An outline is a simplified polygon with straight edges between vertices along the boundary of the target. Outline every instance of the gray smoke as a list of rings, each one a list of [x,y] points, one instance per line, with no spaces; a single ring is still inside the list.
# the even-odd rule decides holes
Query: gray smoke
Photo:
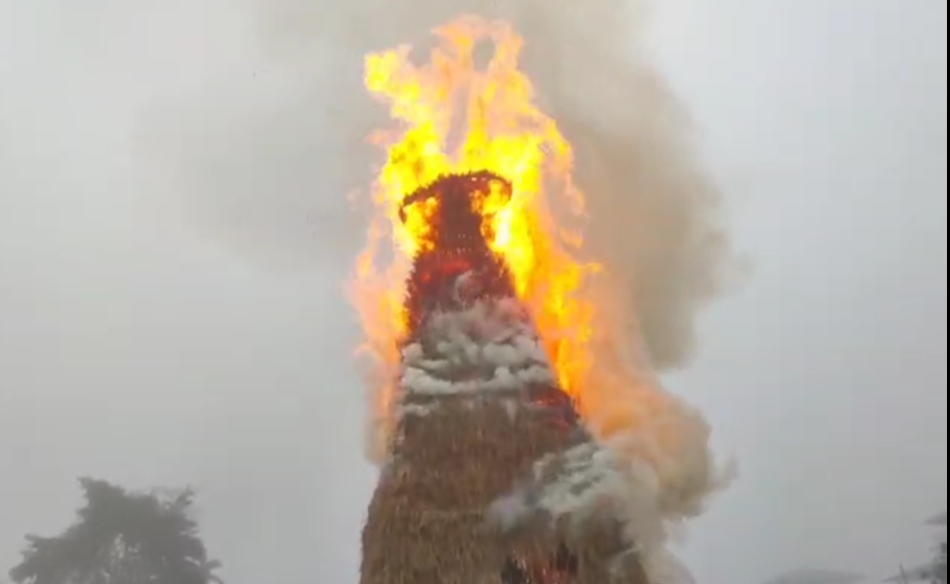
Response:
[[[371,131],[392,125],[385,107],[372,99],[363,87],[363,55],[407,43],[416,47],[416,61],[422,61],[432,28],[465,14],[506,19],[526,40],[521,66],[534,82],[541,108],[556,119],[575,149],[577,185],[586,193],[589,216],[584,252],[606,265],[609,281],[599,280],[597,363],[591,385],[589,427],[605,444],[632,496],[622,499],[633,522],[631,537],[648,550],[654,575],[677,564],[663,555],[672,527],[702,512],[707,497],[725,484],[708,445],[710,429],[700,413],[663,389],[649,369],[682,366],[692,354],[696,313],[721,290],[732,266],[732,253],[718,218],[719,195],[695,152],[692,122],[650,62],[643,32],[648,17],[640,0],[503,0],[355,0],[341,4],[308,0],[245,0],[253,15],[246,43],[253,49],[249,64],[262,81],[206,80],[202,89],[174,104],[160,104],[147,118],[141,136],[153,156],[179,173],[184,210],[198,229],[269,266],[307,267],[317,254],[346,267],[362,247],[370,212],[367,192],[384,153],[365,142]]]
[[[464,13],[509,20],[526,39],[523,65],[535,84],[543,108],[556,119],[575,148],[577,181],[587,195],[589,214],[586,251],[608,265],[613,284],[629,291],[630,311],[613,319],[620,327],[639,327],[652,365],[662,368],[683,365],[692,353],[696,312],[719,292],[731,267],[731,251],[717,216],[719,195],[694,152],[691,122],[657,70],[649,63],[643,32],[649,17],[641,0],[503,0],[355,0],[341,4],[311,0],[246,0],[253,15],[248,41],[255,59],[248,61],[269,89],[239,92],[223,83],[217,90],[210,79],[201,96],[159,106],[143,129],[144,143],[180,175],[186,213],[198,228],[269,265],[305,266],[317,254],[346,263],[361,245],[367,214],[347,196],[367,188],[383,153],[365,143],[365,137],[374,129],[387,125],[385,108],[370,98],[362,86],[363,55],[407,42],[423,50],[434,27]]]

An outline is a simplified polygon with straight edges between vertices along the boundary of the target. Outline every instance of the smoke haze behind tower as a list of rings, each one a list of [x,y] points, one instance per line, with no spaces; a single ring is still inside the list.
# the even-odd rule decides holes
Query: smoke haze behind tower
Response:
[[[575,178],[587,197],[589,220],[585,228],[585,251],[607,265],[611,279],[629,291],[633,306],[622,326],[639,326],[655,367],[683,366],[692,354],[697,311],[720,291],[734,264],[718,212],[719,194],[694,152],[692,123],[650,61],[645,35],[649,12],[640,0],[597,0],[593,2],[514,0],[508,2],[412,0],[389,2],[361,0],[338,6],[302,0],[255,3],[259,20],[249,34],[260,41],[262,72],[299,86],[294,102],[256,109],[253,117],[226,103],[243,97],[223,94],[158,106],[140,134],[148,151],[180,172],[184,209],[198,229],[265,264],[306,267],[307,256],[337,254],[347,262],[359,245],[367,213],[360,211],[382,152],[365,142],[371,131],[387,123],[386,108],[371,99],[362,87],[363,55],[398,44],[413,44],[420,54],[434,27],[462,13],[504,18],[525,38],[523,65],[535,86],[541,107],[556,119],[575,148]],[[329,170],[319,160],[338,161]],[[309,170],[320,165],[319,176]]]
[[[78,503],[74,477],[93,474],[132,488],[194,484],[201,498],[203,531],[229,582],[353,582],[359,559],[358,535],[376,472],[361,459],[363,405],[351,356],[357,329],[340,289],[365,229],[364,213],[351,211],[343,195],[366,186],[377,151],[363,145],[363,130],[385,122],[385,107],[371,102],[361,86],[362,52],[425,40],[430,26],[455,13],[449,2],[427,17],[367,5],[218,0],[43,2],[0,1],[0,441],[0,572],[15,562],[25,533],[53,534],[68,524]],[[645,21],[664,71],[708,133],[702,142],[723,185],[737,248],[754,256],[755,274],[740,291],[716,301],[701,322],[701,349],[688,370],[664,378],[712,419],[717,447],[741,460],[742,476],[692,528],[684,555],[702,583],[761,584],[794,565],[865,571],[870,584],[927,557],[930,532],[919,522],[946,506],[946,191],[946,8],[943,0],[716,0],[661,0],[655,20]],[[546,61],[534,59],[530,12],[517,24],[529,37],[527,65],[537,83]],[[384,37],[349,18],[361,13]],[[419,34],[384,27],[394,18]],[[580,156],[588,149],[571,135]]]

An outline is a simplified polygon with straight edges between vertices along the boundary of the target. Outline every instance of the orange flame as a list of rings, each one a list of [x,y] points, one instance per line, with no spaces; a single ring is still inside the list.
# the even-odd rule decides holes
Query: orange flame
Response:
[[[592,362],[589,345],[595,307],[580,294],[585,278],[599,267],[576,260],[573,253],[580,244],[580,237],[555,224],[550,205],[557,202],[576,218],[584,214],[584,197],[572,184],[573,152],[554,121],[536,106],[531,82],[517,67],[522,40],[507,24],[466,17],[434,30],[439,43],[423,67],[410,63],[408,46],[367,56],[365,63],[365,84],[369,91],[389,105],[391,117],[402,123],[396,132],[377,132],[372,140],[387,149],[388,157],[374,184],[374,202],[380,217],[371,225],[369,243],[357,262],[355,298],[372,353],[387,363],[397,363],[396,345],[407,331],[402,302],[409,259],[428,244],[426,219],[436,202],[409,207],[405,223],[398,219],[398,207],[405,196],[447,174],[488,170],[506,178],[514,185],[511,199],[487,195],[477,205],[485,220],[490,247],[505,260],[513,275],[516,291],[534,318],[546,350],[564,390],[583,403],[582,382]],[[492,41],[495,52],[486,67],[477,69],[474,53],[477,42]],[[393,238],[394,257],[383,263],[378,258],[380,240],[388,234]],[[393,397],[391,392],[384,395],[384,411]]]

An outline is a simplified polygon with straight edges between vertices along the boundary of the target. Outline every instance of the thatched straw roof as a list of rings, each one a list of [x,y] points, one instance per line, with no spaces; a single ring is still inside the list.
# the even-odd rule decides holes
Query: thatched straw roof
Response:
[[[580,541],[565,529],[541,520],[511,533],[505,533],[485,515],[492,504],[530,474],[532,464],[548,453],[564,450],[586,439],[583,430],[566,431],[555,410],[534,405],[524,395],[513,409],[498,396],[477,401],[457,396],[438,397],[439,404],[424,415],[407,415],[400,423],[399,440],[392,459],[384,468],[371,503],[363,535],[363,555],[360,584],[647,584],[635,558],[612,577],[609,562],[622,549],[609,528]],[[551,573],[541,579],[542,570]]]
[[[402,348],[402,396],[395,413],[399,416],[389,461],[383,468],[363,532],[363,552],[360,584],[647,584],[641,568],[628,543],[621,540],[616,520],[586,521],[582,531],[567,518],[530,501],[538,489],[533,465],[547,456],[590,442],[566,396],[551,386],[555,378],[527,315],[515,298],[507,267],[488,247],[474,202],[497,188],[510,195],[511,185],[491,173],[446,176],[408,197],[401,213],[405,221],[413,204],[428,201],[421,211],[428,225],[430,246],[424,246],[416,257],[407,285],[406,312],[412,333]],[[492,513],[505,498],[516,501],[518,519],[507,524]],[[556,484],[572,501],[575,495],[571,481]],[[570,465],[552,472],[570,473]],[[519,497],[510,496],[524,486]]]

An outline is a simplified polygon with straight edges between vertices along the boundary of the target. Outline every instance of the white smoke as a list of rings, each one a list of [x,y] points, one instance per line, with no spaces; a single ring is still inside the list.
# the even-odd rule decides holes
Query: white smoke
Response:
[[[404,393],[418,395],[452,395],[520,391],[531,385],[555,383],[555,377],[537,336],[527,319],[524,309],[513,299],[478,301],[465,310],[436,312],[429,317],[419,335],[432,349],[425,351],[421,342],[410,343],[402,351],[402,372],[400,387]]]
[[[617,454],[618,450],[610,444],[601,444],[594,438],[563,451],[549,454],[534,465],[532,480],[496,501],[489,511],[491,517],[507,530],[542,517],[552,522],[565,523],[580,536],[618,524],[623,548],[613,560],[620,566],[626,554],[635,554],[651,584],[687,584],[692,581],[688,570],[668,548],[664,519],[657,511],[657,502],[650,496],[656,493],[656,486],[648,484],[652,476],[651,470],[645,466],[633,465]]]
[[[613,523],[619,524],[625,552],[636,553],[653,584],[683,584],[684,569],[667,548],[668,521],[684,511],[679,502],[663,501],[671,496],[658,474],[671,470],[644,458],[630,457],[631,443],[645,438],[635,432],[622,432],[603,442],[590,433],[588,439],[564,451],[550,453],[534,463],[530,480],[495,502],[488,514],[507,528],[542,517],[560,523],[564,522],[579,533],[591,532]],[[467,306],[438,310],[426,318],[418,335],[420,340],[406,345],[402,351],[402,370],[396,419],[409,415],[428,416],[439,409],[443,397],[464,398],[463,404],[473,408],[490,400],[503,403],[513,418],[517,407],[524,403],[517,394],[537,385],[556,384],[555,376],[529,318],[517,298],[479,300]]]

